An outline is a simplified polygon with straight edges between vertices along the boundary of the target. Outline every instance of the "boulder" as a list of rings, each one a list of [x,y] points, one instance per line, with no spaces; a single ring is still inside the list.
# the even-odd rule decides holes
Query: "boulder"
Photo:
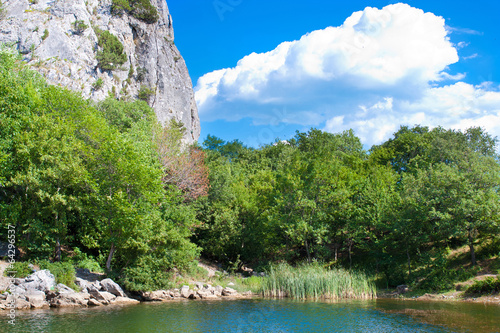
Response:
[[[403,294],[408,292],[409,291],[409,287],[406,285],[398,285],[397,288],[397,293],[399,294]]]
[[[102,290],[109,292],[114,295],[117,296],[126,297],[126,295],[120,286],[112,280],[108,278],[101,281],[100,284],[102,288]]]
[[[88,306],[102,306],[103,304],[96,300],[97,299],[90,298],[88,301]]]
[[[56,297],[50,300],[50,306],[58,308],[65,307],[70,307],[87,306],[90,298],[90,294],[72,292],[74,293],[64,293],[60,294]]]
[[[55,278],[53,274],[48,270],[42,270],[36,272],[25,278],[25,282],[21,285],[26,289],[31,289],[43,291],[45,292],[51,290],[56,284]]]
[[[71,288],[61,283],[56,285],[55,290],[60,293],[73,293],[76,291]]]
[[[195,293],[194,292],[193,290],[190,290],[189,286],[185,285],[181,288],[180,292],[181,296],[181,297],[186,298],[190,298],[191,294]]]
[[[103,289],[100,282],[96,280],[96,281],[87,284],[87,289],[89,292],[94,291],[99,291]]]
[[[219,296],[219,297],[222,296],[222,292],[224,288],[221,286],[219,285],[215,287],[214,290],[214,295]]]
[[[92,297],[98,301],[103,304],[108,304],[112,302],[112,301],[116,299],[116,296],[108,292],[102,291],[93,291],[90,293]]]
[[[139,301],[131,298],[125,297],[116,297],[112,302],[112,304],[136,304],[140,303]]]
[[[86,290],[89,283],[89,282],[81,278],[77,277],[75,280],[75,284],[83,291]]]
[[[47,301],[46,303],[46,298],[44,293],[37,293],[35,294],[30,294],[26,295],[26,300],[30,303],[32,308],[42,308],[49,307],[49,303]]]
[[[15,285],[9,289],[11,294],[14,295],[25,295],[27,291],[25,287],[22,285]],[[34,290],[36,289],[32,289],[30,290]]]
[[[224,288],[222,292],[222,296],[235,296],[239,293],[237,291],[229,287],[225,287],[227,288]]]
[[[180,298],[181,296],[180,290],[176,288],[172,290],[169,293],[169,295],[173,298]]]
[[[15,304],[15,309],[20,310],[26,309],[30,309],[31,307],[31,303],[26,300],[22,298],[17,298]]]
[[[144,292],[141,294],[142,298],[146,301],[161,301],[168,300],[172,299],[172,296],[171,296],[169,291],[163,290],[158,290],[156,291],[148,292]]]

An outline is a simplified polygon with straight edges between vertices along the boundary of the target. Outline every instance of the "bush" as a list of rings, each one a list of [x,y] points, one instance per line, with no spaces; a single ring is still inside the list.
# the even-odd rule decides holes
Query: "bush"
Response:
[[[71,258],[73,263],[74,267],[83,269],[87,269],[92,272],[100,273],[104,273],[104,271],[101,267],[98,261],[91,256],[87,255],[87,254],[80,251],[79,248],[74,248],[74,256]]]
[[[89,26],[85,24],[83,20],[77,20],[72,24],[74,25],[75,33],[79,35],[83,33],[88,27]]]
[[[103,82],[102,78],[98,78],[94,83],[92,86],[94,90],[98,90],[102,88],[103,84]]]
[[[98,36],[98,44],[102,49],[97,52],[97,57],[99,67],[105,70],[112,70],[123,64],[127,61],[127,56],[124,52],[124,48],[123,45],[116,36],[112,35],[109,31],[102,31],[99,29],[95,29]]]
[[[486,279],[478,281],[475,281],[465,292],[465,294],[473,295],[476,294],[491,294],[500,292],[500,279],[497,277],[496,279],[492,277],[487,277]]]
[[[38,265],[41,270],[46,269],[50,271],[55,277],[57,283],[61,283],[75,290],[78,290],[78,287],[75,285],[76,273],[74,266],[69,262],[56,262],[52,263],[46,260],[38,261]]]
[[[148,102],[151,96],[154,95],[154,91],[150,88],[146,86],[142,85],[139,90],[138,93],[138,98],[143,101]]]
[[[125,12],[140,20],[141,20],[147,23],[156,23],[159,17],[157,10],[151,3],[150,0],[112,0],[112,13],[116,15],[121,15]]]
[[[47,37],[48,39],[49,33],[48,29],[45,29],[43,34],[41,38],[43,40],[45,40]]]
[[[28,262],[16,262],[11,266],[13,267],[8,267],[4,272],[4,276],[6,276],[18,278],[24,278],[32,274],[34,270],[29,266],[32,265]]]

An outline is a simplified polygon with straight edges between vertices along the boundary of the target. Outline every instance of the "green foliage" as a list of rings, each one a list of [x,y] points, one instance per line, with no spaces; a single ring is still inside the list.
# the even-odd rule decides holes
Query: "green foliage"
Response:
[[[85,24],[83,20],[76,20],[73,24],[75,33],[79,35],[83,33],[88,27],[89,26]]]
[[[156,8],[151,4],[150,0],[113,0],[112,5],[112,13],[116,15],[121,15],[125,12],[129,14],[138,19],[150,24],[154,23],[158,20],[159,16]]]
[[[31,266],[30,262],[17,262],[13,263],[12,268],[6,269],[4,272],[4,276],[19,278],[24,278],[32,274],[34,270],[29,266]]]
[[[95,29],[98,36],[98,44],[100,49],[97,53],[96,58],[98,61],[98,65],[104,70],[111,70],[115,69],[119,66],[124,64],[127,60],[127,56],[124,52],[123,44],[119,40],[119,39],[108,31],[103,31],[99,29]]]
[[[140,83],[141,82],[144,80],[147,73],[147,69],[143,67],[139,67],[138,69],[137,67],[137,79]]]
[[[56,262],[52,263],[47,260],[42,260],[37,263],[41,270],[49,270],[55,277],[56,283],[60,283],[65,285],[77,291],[80,289],[75,285],[76,273],[75,268],[71,262]]]
[[[19,232],[17,245],[31,258],[64,258],[66,249],[74,249],[73,262],[78,266],[96,270],[102,267],[111,275],[134,284],[154,289],[164,286],[174,269],[183,269],[199,255],[199,248],[189,241],[196,219],[194,208],[184,203],[183,195],[178,190],[163,187],[163,169],[158,158],[158,148],[155,136],[160,130],[152,111],[143,101],[128,103],[108,100],[97,105],[61,88],[47,85],[39,75],[31,71],[11,51],[2,51],[0,55],[0,117],[2,131],[0,138],[0,205],[1,237],[6,237],[7,224],[15,225]],[[67,268],[58,266],[63,283],[69,283],[71,273]],[[144,280],[151,270],[152,280]]]
[[[76,268],[87,269],[92,272],[99,273],[104,273],[104,271],[98,261],[90,255],[81,251],[77,246],[73,250],[74,254],[71,258],[72,265]]]
[[[357,272],[351,272],[341,269],[326,269],[316,263],[293,267],[287,264],[279,264],[275,266],[271,266],[263,283],[263,292],[265,296],[282,297],[290,297],[298,299],[305,299],[310,298],[317,299],[321,298],[330,299],[355,298],[371,298],[376,297],[376,290],[374,284],[367,278],[365,274]]]
[[[42,41],[46,39],[47,37],[48,39],[49,33],[48,29],[45,29],[43,34],[41,38],[42,40]]]
[[[489,294],[498,293],[500,292],[500,280],[497,276],[496,278],[491,277],[487,277],[483,280],[478,280],[473,283],[465,292],[466,295]]]
[[[109,98],[97,104],[97,108],[110,125],[116,127],[120,132],[124,132],[132,128],[133,125],[143,120],[153,121],[155,116],[154,111],[145,102],[141,101],[127,102],[119,101],[113,98]]]
[[[153,96],[155,93],[156,92],[152,89],[144,85],[141,85],[139,90],[138,93],[138,98],[143,101],[148,102],[151,96]]]
[[[102,88],[104,82],[103,82],[102,78],[98,78],[93,84],[92,86],[94,90],[98,90]]]

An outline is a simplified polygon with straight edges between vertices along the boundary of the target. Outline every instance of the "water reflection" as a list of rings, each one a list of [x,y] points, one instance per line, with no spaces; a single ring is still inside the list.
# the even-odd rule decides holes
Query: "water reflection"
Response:
[[[163,303],[152,303],[120,307],[114,306],[84,309],[54,310],[41,310],[18,313],[17,323],[12,332],[246,332],[496,332],[500,331],[500,307],[461,303],[418,302],[391,300],[322,302],[308,302],[288,300],[259,299],[236,301],[194,301]],[[0,318],[0,327],[7,328],[7,318]]]

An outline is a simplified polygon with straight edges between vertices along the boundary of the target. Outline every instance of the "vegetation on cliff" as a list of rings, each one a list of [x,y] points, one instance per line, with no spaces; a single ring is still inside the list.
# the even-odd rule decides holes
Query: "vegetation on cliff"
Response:
[[[155,23],[159,18],[157,10],[151,3],[150,0],[112,0],[112,12],[117,15],[122,15],[124,12],[129,14],[138,19],[143,21],[147,23]]]

